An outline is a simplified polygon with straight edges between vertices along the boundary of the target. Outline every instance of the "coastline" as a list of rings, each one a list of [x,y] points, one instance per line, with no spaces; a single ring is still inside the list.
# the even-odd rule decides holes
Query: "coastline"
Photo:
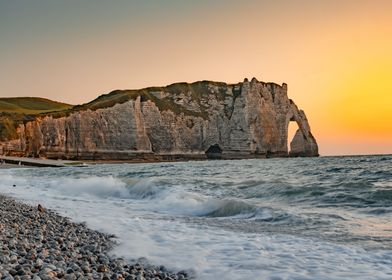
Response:
[[[64,167],[71,166],[82,167],[87,165],[104,164],[143,163],[153,163],[176,162],[201,161],[216,160],[238,160],[257,159],[280,158],[295,158],[297,157],[280,154],[272,154],[268,155],[262,154],[254,155],[256,154],[229,155],[222,155],[208,157],[205,155],[186,154],[182,155],[178,154],[167,154],[165,155],[143,155],[138,157],[113,159],[109,158],[97,158],[95,159],[89,158],[74,160],[76,159],[66,159],[66,160],[54,158],[38,158],[14,156],[8,156],[0,155],[0,161],[2,161],[0,168],[5,167],[3,168],[24,167]]]
[[[0,169],[21,168],[44,167],[68,167],[66,166],[82,167],[90,165],[111,164],[127,164],[150,163],[180,162],[197,161],[222,160],[237,160],[258,159],[281,158],[292,159],[297,157],[288,156],[286,157],[280,156],[272,156],[268,157],[264,156],[252,157],[212,158],[190,157],[173,156],[149,158],[121,159],[117,160],[113,159],[98,159],[94,160],[90,159],[81,161],[79,160],[59,160],[43,158],[17,157],[9,157],[0,155],[0,160],[4,161],[0,163]],[[319,158],[365,157],[391,156],[392,154],[372,154],[368,155],[320,155]],[[13,158],[10,160],[6,159],[8,158]],[[21,164],[17,163],[21,162]]]
[[[9,280],[16,279],[33,279],[37,280],[62,279],[72,280],[77,279],[113,279],[117,280],[170,279],[182,280],[191,278],[185,271],[176,273],[168,271],[164,266],[153,266],[142,260],[128,262],[122,258],[111,257],[110,251],[116,244],[114,236],[89,229],[84,223],[73,223],[69,218],[61,216],[52,210],[43,208],[42,206],[34,207],[4,195],[0,193],[0,241],[2,245],[0,257],[0,278]]]

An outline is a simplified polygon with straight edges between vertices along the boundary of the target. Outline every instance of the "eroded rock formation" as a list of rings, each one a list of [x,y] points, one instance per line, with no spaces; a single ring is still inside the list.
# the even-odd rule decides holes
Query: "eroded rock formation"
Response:
[[[287,142],[289,121],[295,121],[299,128],[291,144],[290,156],[318,156],[318,148],[305,115],[287,95],[287,85],[260,82],[255,79],[236,84],[228,84],[204,81],[191,84],[182,83],[160,88],[151,88],[135,91],[119,91],[99,98],[90,106],[61,117],[50,115],[43,116],[19,126],[18,131],[19,139],[12,141],[13,149],[27,156],[54,158],[83,159],[147,159],[156,160],[191,158],[236,158],[282,156],[289,156]],[[108,107],[92,106],[113,96],[120,97],[121,102]]]

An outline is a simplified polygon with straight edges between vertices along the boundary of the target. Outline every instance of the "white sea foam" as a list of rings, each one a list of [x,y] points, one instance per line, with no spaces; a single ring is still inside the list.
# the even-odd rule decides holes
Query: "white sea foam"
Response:
[[[129,198],[130,196],[129,192],[127,191],[125,183],[112,177],[89,177],[87,178],[81,178],[77,179],[69,178],[62,178],[59,180],[52,180],[49,182],[47,182],[47,189],[52,189],[57,191],[62,194],[73,197],[84,196],[95,196],[101,198],[117,197],[118,198]]]
[[[373,185],[378,187],[387,188],[392,188],[392,181],[388,180],[384,181],[374,182]]]
[[[76,221],[86,221],[89,226],[95,229],[115,234],[119,239],[120,244],[112,253],[132,259],[143,257],[156,264],[162,264],[174,269],[187,269],[194,270],[198,279],[225,279],[229,280],[248,279],[390,279],[392,263],[391,250],[368,250],[360,246],[339,244],[314,238],[307,238],[295,235],[261,231],[254,233],[238,228],[231,230],[236,224],[236,219],[254,219],[272,216],[268,209],[249,200],[221,195],[230,192],[230,183],[217,191],[217,195],[213,197],[213,188],[203,191],[210,186],[205,182],[197,188],[186,179],[187,174],[177,180],[177,184],[170,184],[158,177],[116,177],[118,166],[108,166],[105,174],[88,170],[89,174],[69,175],[67,169],[59,169],[52,171],[50,176],[34,176],[34,171],[0,170],[0,191],[33,204],[40,203],[72,218]],[[213,222],[221,219],[230,224],[230,228],[220,227]],[[158,173],[166,173],[165,166],[148,166]],[[177,173],[185,172],[179,163]],[[114,176],[106,176],[112,170]],[[137,165],[128,168],[143,168]],[[198,163],[189,163],[197,166]]]

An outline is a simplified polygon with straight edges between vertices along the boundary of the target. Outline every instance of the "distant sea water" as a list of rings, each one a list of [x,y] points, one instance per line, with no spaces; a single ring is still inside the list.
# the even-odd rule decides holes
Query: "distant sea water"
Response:
[[[41,204],[71,218],[75,221],[85,221],[91,228],[115,234],[120,244],[112,253],[131,259],[143,257],[152,263],[178,270],[189,270],[198,279],[392,279],[392,156],[359,156],[355,157],[338,157],[265,159],[136,164],[94,165],[86,167],[17,169],[0,169],[0,192],[33,204]]]

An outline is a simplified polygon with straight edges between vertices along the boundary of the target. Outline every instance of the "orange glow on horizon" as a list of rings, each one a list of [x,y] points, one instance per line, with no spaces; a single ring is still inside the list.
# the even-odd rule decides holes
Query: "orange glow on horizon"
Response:
[[[372,139],[384,140],[388,138],[392,140],[392,59],[383,57],[375,58],[368,62],[364,63],[355,69],[351,69],[341,76],[341,80],[332,87],[336,90],[330,105],[331,111],[331,118],[336,125],[336,129],[341,133]]]
[[[254,0],[234,1],[219,0],[203,1],[122,1],[118,4],[100,0],[92,4],[87,1],[57,1],[43,0],[38,3],[8,1],[6,5],[0,4],[0,31],[2,38],[0,57],[0,97],[17,96],[38,96],[73,104],[88,102],[101,95],[116,89],[133,89],[151,86],[162,86],[177,82],[192,82],[200,80],[210,80],[234,83],[253,77],[265,82],[288,83],[288,96],[306,113],[314,135],[318,142],[321,155],[344,154],[392,153],[392,1],[384,0],[309,1],[305,0],[258,1]]]

